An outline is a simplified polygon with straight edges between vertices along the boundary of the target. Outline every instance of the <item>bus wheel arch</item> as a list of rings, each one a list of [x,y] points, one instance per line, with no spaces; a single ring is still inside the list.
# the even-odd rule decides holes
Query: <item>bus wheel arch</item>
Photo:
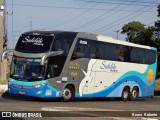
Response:
[[[74,99],[75,95],[75,86],[72,84],[67,84],[64,88],[62,92],[62,101],[67,102],[72,101]]]
[[[122,91],[121,98],[121,100],[125,101],[129,100],[130,94],[130,87],[129,86],[125,86]]]
[[[139,87],[138,86],[134,86],[130,94],[130,100],[133,101],[137,99],[139,95]]]

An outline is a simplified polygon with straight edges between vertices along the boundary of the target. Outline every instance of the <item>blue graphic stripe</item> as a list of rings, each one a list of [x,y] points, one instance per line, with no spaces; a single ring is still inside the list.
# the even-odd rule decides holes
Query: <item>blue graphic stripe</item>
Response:
[[[9,78],[9,82],[11,82],[13,84],[23,86],[34,86],[40,84],[47,84],[48,82],[48,80],[43,80],[39,81],[29,82],[27,80],[27,82],[24,80],[15,80],[11,78]]]
[[[125,85],[126,86],[132,86],[128,83],[131,82],[132,82],[136,83],[131,85],[136,86],[140,86],[139,89],[140,89],[139,91],[141,95],[139,96],[152,96],[154,93],[154,84],[150,85],[151,86],[146,86],[145,82],[143,82],[143,80],[136,76],[130,76],[125,78],[124,78],[116,82],[109,87],[99,92],[98,92],[91,94],[83,94],[82,98],[83,97],[111,97],[110,94],[112,93],[112,97],[121,97],[121,93]],[[119,92],[113,94],[114,90],[115,90],[118,89],[117,91]],[[79,94],[76,94],[76,97],[80,97]]]
[[[147,70],[143,73],[140,73],[136,71],[131,71],[126,73],[121,77],[117,80],[116,80],[114,84],[113,84],[107,88],[101,91],[90,94],[83,94],[82,98],[83,97],[105,97],[109,96],[108,97],[112,94],[112,95],[115,95],[115,97],[120,97],[123,89],[125,85],[126,86],[132,87],[131,88],[131,90],[134,86],[138,86],[139,88],[140,97],[141,96],[152,96],[154,93],[154,86],[156,74],[156,63],[153,64],[148,66]],[[154,74],[153,78],[151,82],[148,82],[147,78],[148,72],[150,69],[153,70]],[[76,97],[80,97],[80,95],[78,94],[76,94]],[[114,91],[116,90],[119,92],[115,93]],[[132,84],[129,82],[133,82]],[[114,92],[114,94],[112,93]]]
[[[59,95],[55,95],[57,94],[57,90],[53,87],[48,84],[48,80],[37,81],[31,82],[27,82],[23,81],[15,80],[11,78],[9,78],[9,82],[11,82],[11,86],[9,83],[8,88],[9,88],[8,92],[12,94],[20,94],[20,92],[25,93],[24,95],[36,97],[45,98],[52,98],[59,97],[63,94],[60,92],[59,91]],[[36,88],[35,86],[37,85],[41,85],[41,87]],[[32,87],[30,88],[32,89],[29,89],[22,86]],[[18,85],[20,87],[13,87],[14,85]],[[39,94],[36,93],[38,92],[41,91],[41,93]],[[21,87],[23,88],[18,88]]]

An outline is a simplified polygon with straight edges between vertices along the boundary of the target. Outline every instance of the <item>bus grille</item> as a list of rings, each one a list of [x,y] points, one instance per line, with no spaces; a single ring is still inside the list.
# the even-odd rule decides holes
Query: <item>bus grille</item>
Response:
[[[35,87],[33,86],[22,86],[13,84],[10,86],[16,87],[14,88],[26,89],[35,89]]]

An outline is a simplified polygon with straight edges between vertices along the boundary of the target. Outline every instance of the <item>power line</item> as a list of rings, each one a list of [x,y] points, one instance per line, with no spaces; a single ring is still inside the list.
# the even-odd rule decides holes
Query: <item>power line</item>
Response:
[[[122,5],[126,2],[129,0],[127,0],[125,1],[112,9],[108,12],[103,14],[88,22],[78,27],[73,29],[74,30],[81,28],[84,28],[94,24],[103,20],[106,18],[107,18],[119,12],[120,11],[116,12],[115,12],[107,16],[104,16],[116,9]],[[127,7],[129,6],[126,6],[120,9],[121,10],[122,10]],[[136,1],[138,0],[134,0]],[[101,19],[101,17],[102,17],[102,18]],[[99,19],[99,20],[98,21],[98,19]],[[97,21],[96,22],[96,20],[97,20]]]
[[[57,9],[55,8],[70,10],[68,9],[72,9],[76,10],[74,9],[85,10],[90,8],[85,8],[84,6],[82,7],[69,7],[55,6],[46,6],[36,5],[32,5],[18,4],[13,4],[15,6],[29,7],[39,7],[50,8]],[[109,11],[113,9],[110,9],[98,8],[94,8],[91,10],[102,11]],[[132,12],[136,10],[122,10],[119,9],[115,10],[112,11],[119,11]],[[12,4],[6,4],[7,5],[11,5],[12,7]],[[146,11],[149,12],[155,12],[153,11]]]
[[[18,4],[14,3],[13,5],[15,6],[19,6],[32,7],[41,7],[50,8],[54,8],[69,9],[82,9],[82,8],[76,7],[72,7],[60,6],[55,6],[41,5],[26,4]],[[101,4],[99,3],[104,4],[104,3],[107,4],[105,3],[113,5],[116,4],[120,4],[124,2],[120,1],[116,3],[112,2],[114,1],[110,2],[106,2],[100,1],[102,2],[92,1],[85,1],[91,3],[96,3]],[[137,7],[138,6],[146,6],[146,4],[141,5],[143,4],[136,4],[140,2],[136,2],[132,1],[133,2],[127,3],[129,4],[125,3],[122,5],[128,5],[133,6],[133,5]],[[153,6],[157,5],[158,4],[160,3],[154,3]],[[12,4],[8,4],[10,3],[6,4],[7,5],[11,5],[12,7]],[[104,9],[96,9],[99,10],[106,10]],[[80,0],[82,3],[82,1],[85,2],[84,0]],[[150,2],[145,2],[148,3],[152,3]],[[84,9],[88,9],[87,8],[83,8]]]
[[[110,28],[112,27],[106,28],[107,27],[122,20],[127,18],[138,12],[138,11],[146,8],[150,6],[152,4],[151,2],[150,4],[140,9],[135,12],[128,15],[113,22],[100,28],[93,31],[91,32],[98,32],[103,31]],[[131,18],[130,19],[134,18],[146,12],[143,12]],[[159,0],[157,0],[153,2],[154,3],[158,1]],[[111,26],[114,27],[116,26]],[[153,8],[152,7],[152,9],[153,9]],[[150,10],[150,9],[149,8],[149,10]]]
[[[69,17],[70,16],[75,15],[73,14],[77,11],[73,10],[69,13],[68,12],[66,16],[62,16],[56,19],[56,21],[60,19],[64,19]],[[81,8],[87,5],[88,4],[83,4],[79,7]],[[53,23],[53,20],[52,21]],[[54,21],[55,23],[55,20]]]
[[[125,22],[127,22],[127,21],[137,17],[145,13],[143,12],[130,18],[117,24],[112,26],[99,31],[97,32],[105,31],[106,30],[114,27]],[[149,8],[152,9],[154,8]],[[108,26],[110,26],[109,24]],[[93,31],[92,30],[92,32],[93,32]]]
[[[12,4],[15,6],[29,7],[39,7],[50,8],[57,9],[55,8],[62,9],[66,9],[67,10],[71,9],[78,10],[76,9],[83,10],[89,9],[90,8],[85,8],[84,6],[87,4],[83,5],[83,7],[68,7],[56,6],[47,6],[33,5],[19,4]],[[98,8],[94,8],[91,10],[102,11],[109,11],[113,9],[108,9]],[[129,12],[133,12],[136,10],[122,10],[118,9],[116,10],[116,9],[112,11],[122,11]],[[148,12],[156,12],[154,11],[145,11]],[[8,5],[13,5],[11,4],[5,4]]]
[[[147,24],[147,26],[149,26],[157,21],[153,21]]]
[[[107,0],[99,2],[102,3],[109,3],[106,1],[117,2],[124,2],[126,0]],[[83,2],[81,1],[86,2],[98,2],[95,0],[73,0],[76,1],[80,1]],[[142,0],[138,0],[140,1],[137,1],[137,3],[152,3],[152,2]],[[130,3],[134,2],[134,0],[130,0],[127,2],[132,2]],[[155,3],[157,2],[153,3],[154,4],[157,4]]]
[[[77,15],[74,17],[61,24],[57,25],[59,27],[71,22],[76,19],[83,15],[94,8],[95,7],[100,3],[96,3],[95,5],[85,11],[78,15]],[[103,0],[101,0],[101,1],[102,1]]]
[[[135,6],[144,6],[149,3],[153,3],[151,2],[142,2],[138,1],[136,2],[132,1],[128,1],[128,3],[124,3],[124,5],[133,5],[133,2]],[[123,1],[118,0],[116,1],[110,0],[109,2],[105,1],[99,2],[102,4],[118,4],[122,2],[125,2]],[[82,1],[80,2],[84,1],[83,2],[93,3],[97,3],[97,1],[85,0],[78,0],[76,1]],[[154,3],[154,5],[160,4],[158,3]]]

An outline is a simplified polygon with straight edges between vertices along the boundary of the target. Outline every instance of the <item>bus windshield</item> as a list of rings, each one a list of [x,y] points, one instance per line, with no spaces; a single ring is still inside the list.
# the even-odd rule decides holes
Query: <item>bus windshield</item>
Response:
[[[41,53],[48,52],[50,50],[53,40],[53,36],[36,35],[27,35],[23,34],[25,35],[21,35],[19,39],[15,48],[16,51],[24,52],[29,53]]]
[[[43,79],[44,77],[45,66],[40,65],[40,59],[30,59],[26,58],[14,57],[11,65],[11,77],[15,78],[16,79],[20,79],[30,81]]]

